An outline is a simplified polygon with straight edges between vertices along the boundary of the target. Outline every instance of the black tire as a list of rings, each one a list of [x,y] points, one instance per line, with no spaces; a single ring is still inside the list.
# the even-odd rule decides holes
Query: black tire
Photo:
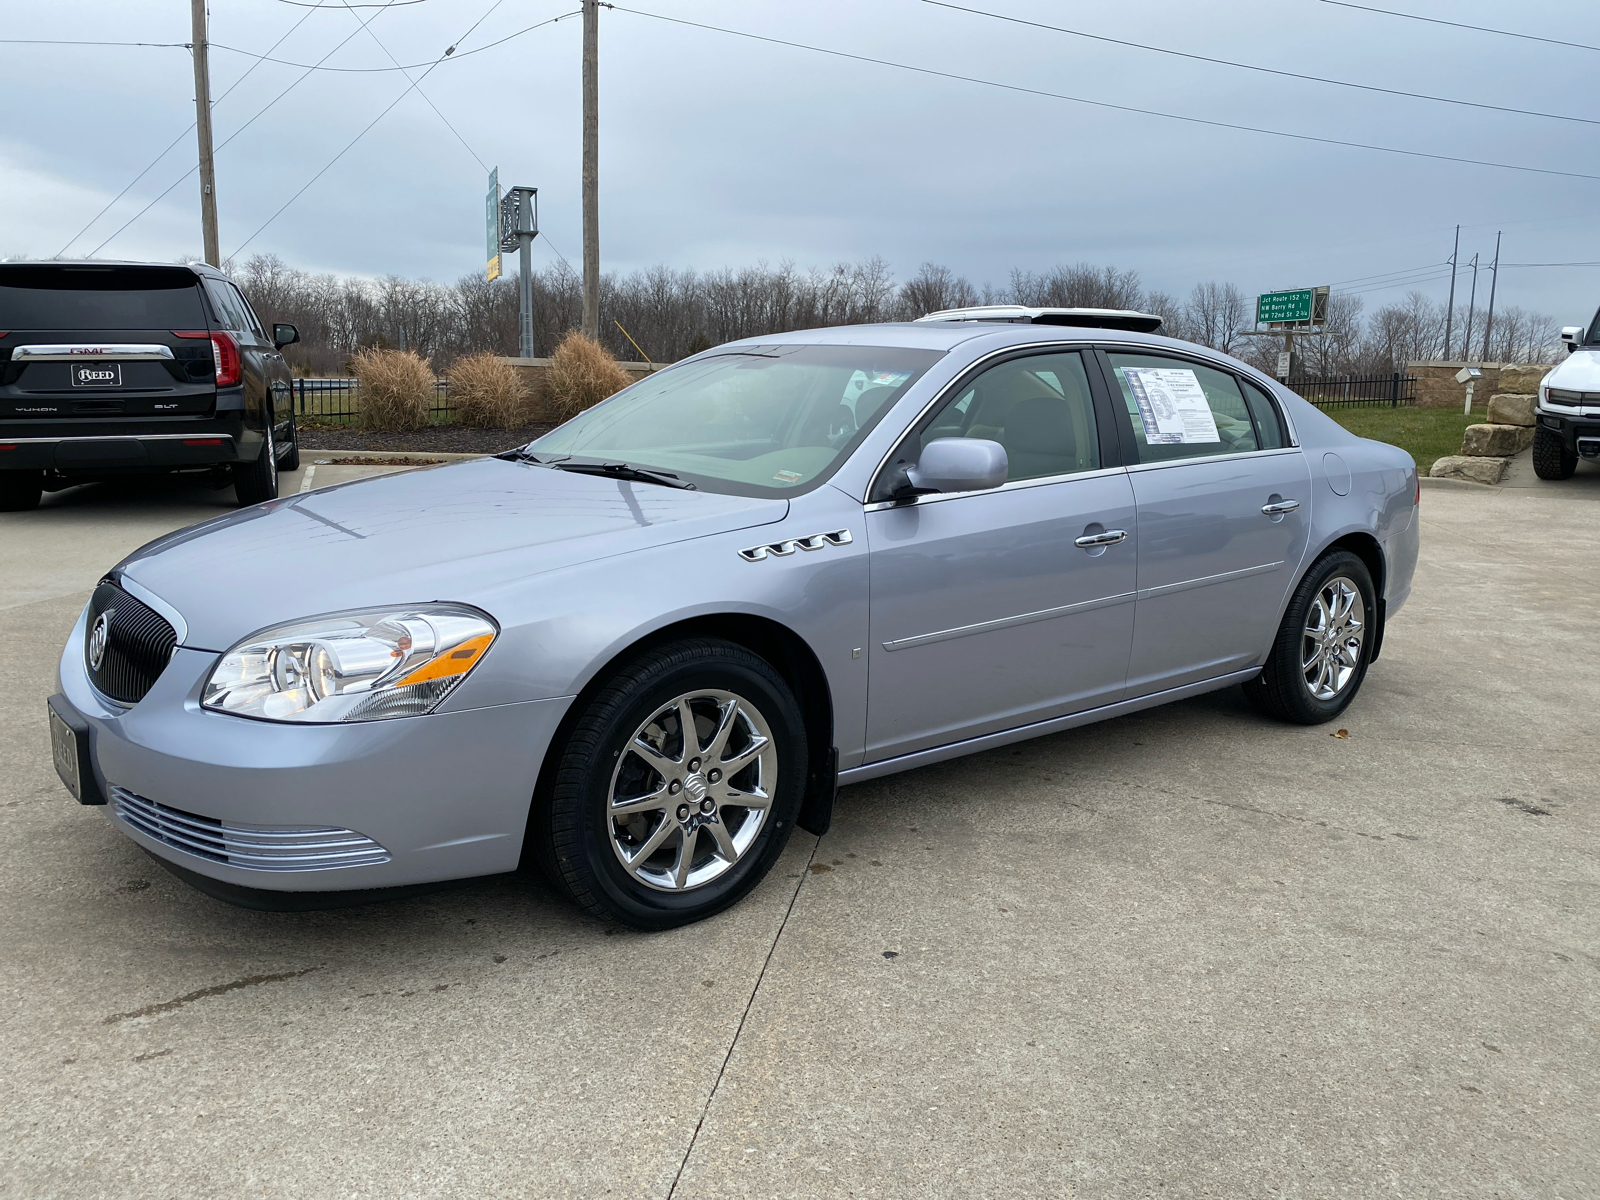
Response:
[[[39,470],[0,470],[0,511],[25,511],[37,508],[42,495],[44,472]]]
[[[1578,456],[1567,448],[1563,440],[1557,433],[1543,427],[1536,427],[1532,448],[1532,460],[1536,476],[1542,480],[1559,481],[1572,477],[1576,470]]]
[[[291,472],[300,469],[300,448],[298,444],[298,430],[292,416],[289,423],[289,439],[287,448],[281,455],[279,461],[279,472]]]
[[[254,462],[232,464],[231,472],[238,502],[242,508],[274,499],[278,496],[278,466],[272,428],[268,424],[260,454]]]
[[[1351,552],[1339,550],[1326,554],[1313,565],[1294,592],[1260,676],[1242,685],[1250,704],[1264,714],[1289,723],[1309,725],[1327,722],[1341,714],[1355,698],[1367,672],[1376,629],[1377,609],[1372,579],[1364,562]],[[1325,589],[1345,579],[1360,596],[1361,637],[1353,665],[1330,697],[1318,698],[1306,676],[1313,662],[1320,665],[1326,656],[1307,659],[1308,623],[1317,624],[1317,613],[1328,611]],[[1348,638],[1341,637],[1338,644],[1348,647]]]
[[[547,795],[536,796],[528,833],[530,850],[549,879],[586,910],[603,919],[645,930],[664,930],[701,920],[736,903],[758,884],[778,858],[793,827],[807,779],[807,737],[802,715],[791,689],[769,663],[742,647],[719,639],[694,638],[648,650],[613,672],[581,713],[562,748]],[[613,776],[638,764],[621,761],[637,730],[675,700],[700,690],[730,693],[755,709],[768,728],[777,754],[770,805],[747,848],[712,880],[674,892],[651,887],[624,866],[613,841],[618,829],[611,812]],[[675,811],[662,811],[651,832],[669,836],[659,853],[670,857],[684,809],[696,812],[686,804]],[[713,849],[699,831],[710,824],[690,830],[703,853]],[[732,807],[725,830],[733,831],[733,820],[754,815]],[[699,736],[696,746],[704,745],[707,765],[714,744]],[[701,858],[716,868],[723,858]],[[691,789],[686,785],[678,795],[687,800]],[[700,780],[718,776],[708,768]],[[732,787],[736,773],[724,782]]]

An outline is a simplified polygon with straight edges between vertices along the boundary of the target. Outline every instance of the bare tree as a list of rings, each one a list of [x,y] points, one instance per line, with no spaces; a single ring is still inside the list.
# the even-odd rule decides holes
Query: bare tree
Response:
[[[1183,323],[1189,339],[1231,355],[1242,340],[1240,334],[1250,323],[1249,305],[1234,284],[1212,281],[1195,285],[1183,307]]]
[[[902,316],[912,320],[932,312],[976,305],[979,301],[978,293],[965,278],[957,277],[949,268],[924,261],[917,274],[901,286],[899,299]]]

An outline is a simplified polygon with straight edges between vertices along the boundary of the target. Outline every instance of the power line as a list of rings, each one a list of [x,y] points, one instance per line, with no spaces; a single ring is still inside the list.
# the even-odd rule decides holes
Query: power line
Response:
[[[0,39],[0,44],[22,44],[45,45],[126,47],[179,48],[192,49],[192,43],[160,43],[116,41],[69,40],[47,39],[7,39]]]
[[[921,0],[926,4],[1019,25],[1201,62],[1282,77],[1419,100],[1553,120],[1600,125],[1600,120],[1504,106],[1401,90],[1255,65],[1130,41],[963,6],[943,0]]]
[[[172,183],[113,233],[90,252],[90,258],[96,254],[198,170],[198,163]],[[217,146],[216,151],[224,148],[313,73],[307,70]],[[328,51],[320,61],[325,61],[356,36],[358,28]],[[389,0],[379,10],[365,20],[364,24],[373,21],[385,10],[395,4],[398,0]]]
[[[410,64],[399,64],[389,67],[355,68],[328,67],[317,64],[306,64],[273,58],[239,48],[211,42],[211,48],[225,50],[276,64],[335,73],[389,73],[436,66],[440,60],[432,60]],[[546,22],[539,22],[472,50],[455,53],[454,45],[446,51],[445,57],[453,63],[473,55],[482,53],[542,27]]]
[[[837,50],[613,5],[614,10],[671,23],[874,65],[887,66],[933,77],[981,85],[1019,94],[1047,98],[1217,128],[1248,132],[1320,144],[1376,151],[1396,155],[1561,177],[1600,181],[1600,175],[1483,160],[1277,130],[1179,114],[1086,98],[970,76]]]
[[[57,257],[62,257],[74,242],[85,233],[195,128],[195,122],[190,122],[186,128],[88,222],[57,252]],[[252,65],[211,104],[213,109],[238,87],[260,66],[260,60]],[[309,12],[304,15],[269,48],[269,53],[295,32],[311,16]]]
[[[406,89],[398,96],[281,206],[231,253],[230,257],[235,257],[269,226],[297,199],[330,169],[386,115],[419,85],[436,66],[445,61],[446,55],[441,55],[418,79],[411,81]],[[496,0],[490,7],[456,43],[464,40],[505,0]],[[576,13],[568,12],[539,23],[548,26]]]
[[[1600,51],[1600,46],[1585,44],[1430,17],[1349,2],[1349,0],[1319,0],[1330,5],[1451,27],[1555,45],[1594,51]]]
[[[416,91],[422,97],[445,124],[485,172],[489,170],[488,166],[470,145],[463,136],[419,86]],[[398,60],[376,36],[367,25],[362,25],[373,41],[394,64],[399,67]],[[357,5],[347,3],[343,5],[354,17]],[[311,7],[321,7],[321,5],[312,5]],[[286,2],[293,2],[293,0],[286,0]],[[406,78],[410,79],[408,72]]]
[[[1500,263],[1501,269],[1510,267],[1517,268],[1549,268],[1572,267],[1585,267],[1600,266],[1600,261],[1588,261],[1586,262],[1521,263]]]

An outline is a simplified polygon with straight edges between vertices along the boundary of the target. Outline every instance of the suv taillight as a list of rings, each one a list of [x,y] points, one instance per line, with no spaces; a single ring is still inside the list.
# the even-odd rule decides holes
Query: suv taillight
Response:
[[[172,331],[176,337],[198,339],[209,339],[212,345],[215,367],[215,382],[218,387],[236,386],[240,383],[242,375],[242,361],[238,345],[232,334],[222,331]]]

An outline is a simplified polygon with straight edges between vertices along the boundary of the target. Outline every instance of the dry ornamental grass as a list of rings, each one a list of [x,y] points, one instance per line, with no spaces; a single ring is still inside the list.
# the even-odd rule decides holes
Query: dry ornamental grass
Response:
[[[553,353],[544,383],[546,397],[559,420],[567,420],[634,382],[633,378],[600,343],[576,329],[567,334]]]
[[[452,415],[461,424],[475,428],[505,428],[519,425],[525,417],[527,390],[517,369],[487,351],[456,360],[449,372],[449,392]]]
[[[359,402],[362,426],[376,430],[414,430],[428,425],[434,396],[434,376],[428,361],[411,351],[368,349],[354,355],[349,362],[359,385]]]

